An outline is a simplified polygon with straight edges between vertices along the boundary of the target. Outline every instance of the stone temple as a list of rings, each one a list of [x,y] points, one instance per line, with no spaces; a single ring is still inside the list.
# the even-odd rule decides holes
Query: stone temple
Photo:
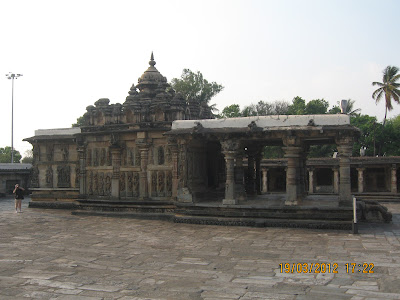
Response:
[[[349,228],[353,216],[351,181],[351,155],[353,143],[360,131],[351,125],[348,115],[321,115],[291,116],[285,115],[223,119],[212,119],[212,113],[207,105],[185,100],[181,94],[175,92],[156,68],[152,54],[148,68],[138,80],[137,85],[132,85],[124,103],[111,104],[106,97],[87,107],[82,127],[63,129],[35,130],[35,136],[25,139],[33,145],[34,159],[31,178],[32,198],[30,207],[71,208],[76,213],[125,213],[133,217],[164,218],[179,222],[211,224],[263,226],[289,226]],[[309,147],[317,144],[337,144],[339,155],[332,164],[332,192],[314,197],[313,174],[306,158]],[[280,171],[267,173],[266,163],[262,159],[262,148],[269,145],[281,146],[285,154]],[[280,192],[272,193],[273,187],[281,186]],[[379,207],[380,214],[385,216],[385,210]]]

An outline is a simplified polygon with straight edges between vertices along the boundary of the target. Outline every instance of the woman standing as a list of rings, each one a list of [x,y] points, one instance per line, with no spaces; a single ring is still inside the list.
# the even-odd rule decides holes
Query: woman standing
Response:
[[[21,206],[22,202],[22,199],[24,199],[24,196],[23,196],[25,189],[19,186],[19,184],[16,184],[13,192],[15,195],[15,212],[17,213],[19,208],[19,212],[22,212]]]

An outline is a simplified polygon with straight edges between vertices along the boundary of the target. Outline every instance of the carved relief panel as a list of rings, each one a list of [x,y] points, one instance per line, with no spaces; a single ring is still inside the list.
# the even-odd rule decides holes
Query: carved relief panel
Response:
[[[71,186],[70,173],[70,166],[58,166],[57,169],[57,177],[58,181],[57,186],[59,187],[63,187],[68,188]]]
[[[92,150],[93,149],[89,148],[85,151],[87,151],[86,158],[86,165],[88,166],[92,166]]]
[[[32,173],[31,178],[31,187],[34,188],[38,188],[39,186],[39,170],[37,166],[35,166],[32,168],[31,175]]]
[[[106,196],[110,196],[111,194],[111,178],[112,174],[111,173],[107,173],[105,179],[105,194]]]
[[[81,167],[77,166],[75,168],[75,187],[78,188],[80,187],[80,168]]]
[[[54,149],[54,145],[47,145],[46,148],[46,155],[47,161],[53,161]]]
[[[52,166],[48,166],[46,170],[45,177],[46,187],[51,188],[53,187],[53,173]]]
[[[90,171],[88,174],[88,193],[89,195],[93,195],[93,171]]]

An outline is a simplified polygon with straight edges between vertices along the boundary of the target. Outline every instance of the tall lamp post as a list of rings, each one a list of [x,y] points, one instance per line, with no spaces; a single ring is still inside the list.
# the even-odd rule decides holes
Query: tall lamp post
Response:
[[[13,136],[13,104],[14,86],[14,79],[19,79],[17,78],[24,75],[20,74],[15,74],[11,72],[10,72],[4,76],[8,77],[7,78],[12,80],[12,114],[11,138],[11,163],[13,163],[14,157]]]

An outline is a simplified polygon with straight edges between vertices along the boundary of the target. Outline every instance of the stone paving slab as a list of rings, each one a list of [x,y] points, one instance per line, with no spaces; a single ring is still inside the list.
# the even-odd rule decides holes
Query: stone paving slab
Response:
[[[275,228],[253,228],[176,224],[165,221],[125,219],[96,216],[74,216],[70,211],[37,209],[28,209],[26,199],[23,203],[23,213],[14,213],[13,200],[2,198],[0,202],[0,299],[133,299],[137,300],[182,299],[338,299],[400,299],[400,204],[391,204],[387,206],[393,214],[393,224],[360,225],[360,234],[354,235],[345,231]],[[315,268],[316,263],[330,264],[331,268],[322,273],[298,271],[306,264]],[[374,263],[373,273],[358,272],[358,264]],[[347,272],[345,263],[356,263],[355,273]],[[284,267],[285,262],[289,264],[290,271],[286,273]],[[337,273],[333,273],[333,264],[337,264]]]

